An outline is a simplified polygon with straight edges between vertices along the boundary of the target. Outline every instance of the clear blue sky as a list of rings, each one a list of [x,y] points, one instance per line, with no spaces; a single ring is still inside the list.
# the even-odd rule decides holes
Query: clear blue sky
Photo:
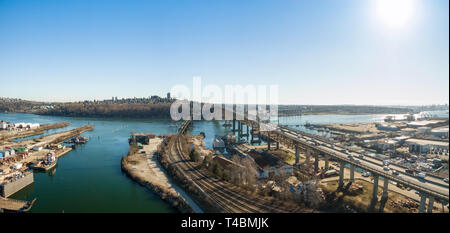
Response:
[[[49,101],[68,101],[90,99],[108,99],[113,96],[124,97],[164,95],[176,84],[192,85],[192,76],[201,76],[205,84],[279,84],[281,103],[294,104],[436,104],[448,103],[449,95],[449,0],[415,0],[413,13],[405,25],[392,28],[375,11],[375,0],[295,0],[291,1],[275,0],[220,1],[198,0],[127,1],[41,0],[0,0],[0,96]]]

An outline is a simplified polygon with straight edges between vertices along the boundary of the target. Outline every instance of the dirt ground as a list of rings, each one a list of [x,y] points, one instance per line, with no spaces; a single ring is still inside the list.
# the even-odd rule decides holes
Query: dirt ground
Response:
[[[339,212],[345,209],[352,209],[358,212],[364,212],[368,211],[372,195],[373,189],[373,185],[369,182],[362,180],[357,179],[355,183],[361,188],[356,192],[348,193],[344,193],[341,191],[337,192],[338,181],[333,180],[322,184],[321,186],[324,191],[330,194],[334,195],[333,200],[335,203],[335,210]],[[419,204],[417,201],[395,192],[389,192],[389,197],[385,205],[384,212],[387,213],[417,213]],[[379,200],[375,206],[375,211],[379,210],[381,196],[383,191],[382,187],[378,186],[378,200]],[[434,207],[433,212],[441,212],[441,209]]]
[[[376,133],[380,132],[376,127],[374,123],[355,123],[353,124],[337,124],[325,125],[326,127],[339,131],[349,132],[360,133]]]

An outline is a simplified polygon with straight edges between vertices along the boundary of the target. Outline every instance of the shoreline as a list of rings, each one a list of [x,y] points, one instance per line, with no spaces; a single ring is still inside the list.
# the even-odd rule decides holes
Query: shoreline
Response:
[[[148,189],[159,196],[164,201],[170,205],[179,212],[184,213],[190,213],[203,212],[187,195],[183,190],[174,183],[163,169],[162,166],[158,166],[158,162],[154,153],[147,154],[137,153],[137,152],[122,157],[121,162],[121,169],[131,180]],[[158,180],[158,176],[164,176],[165,180]],[[153,162],[152,166],[150,166],[149,162]],[[186,194],[186,198],[182,196]]]

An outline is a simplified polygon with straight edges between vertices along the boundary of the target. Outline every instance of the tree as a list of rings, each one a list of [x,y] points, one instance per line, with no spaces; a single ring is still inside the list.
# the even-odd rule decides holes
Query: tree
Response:
[[[195,162],[199,161],[200,157],[197,151],[194,150],[196,149],[191,149],[190,154],[189,152],[190,160]]]
[[[216,177],[221,178],[222,178],[223,174],[223,170],[219,164],[217,162],[213,162],[213,173]]]

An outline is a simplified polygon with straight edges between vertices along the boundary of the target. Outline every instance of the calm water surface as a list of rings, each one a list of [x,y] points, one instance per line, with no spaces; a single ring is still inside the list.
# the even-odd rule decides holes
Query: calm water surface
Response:
[[[170,126],[171,122],[167,120],[107,120],[101,119],[40,116],[28,114],[0,114],[0,119],[12,122],[24,122],[53,123],[61,121],[66,121],[70,123],[69,127],[53,130],[50,133],[66,130],[88,124],[95,124],[95,130],[81,134],[90,139],[88,143],[77,148],[59,159],[56,169],[48,173],[34,173],[35,182],[31,185],[10,197],[15,199],[30,200],[38,198],[30,212],[156,212],[175,212],[171,207],[145,188],[140,186],[128,178],[121,172],[120,165],[121,157],[128,152],[128,138],[131,131],[142,132],[152,132],[158,134],[163,134],[176,132],[176,128]]]

